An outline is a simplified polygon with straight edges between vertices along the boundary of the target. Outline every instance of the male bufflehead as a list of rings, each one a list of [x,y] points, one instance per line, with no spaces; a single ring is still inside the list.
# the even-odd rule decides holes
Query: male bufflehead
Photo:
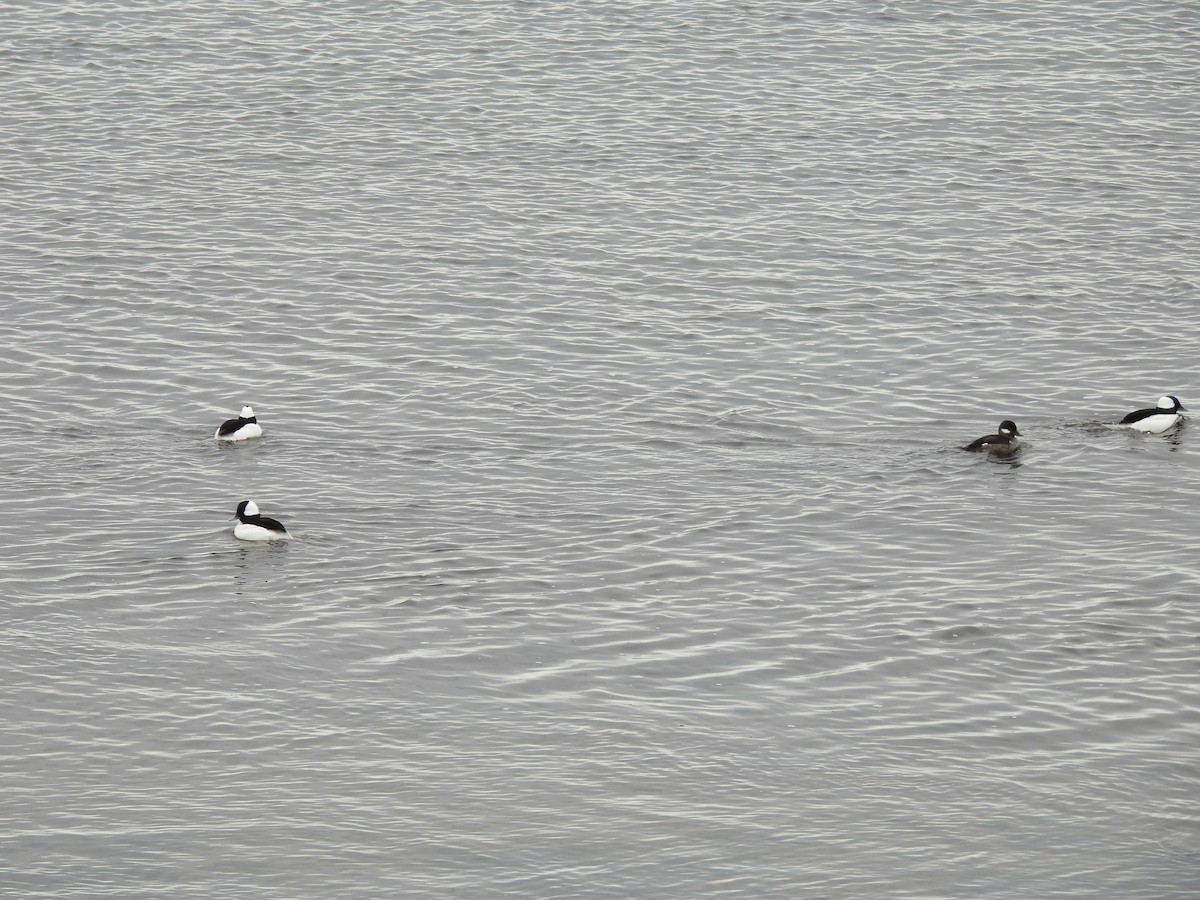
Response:
[[[1142,432],[1158,434],[1167,430],[1182,420],[1181,412],[1187,412],[1176,396],[1170,395],[1159,397],[1156,407],[1137,410],[1125,416],[1119,424],[1123,425]]]
[[[1005,420],[1000,423],[997,434],[981,437],[962,448],[967,451],[986,452],[999,456],[1010,456],[1020,448],[1019,432],[1015,423],[1011,420]]]
[[[242,540],[255,541],[289,540],[291,536],[283,524],[275,519],[260,515],[258,507],[252,500],[244,500],[239,504],[235,513],[238,523],[234,528],[234,536]]]
[[[261,436],[263,432],[257,421],[252,407],[247,405],[242,408],[240,416],[226,420],[219,427],[215,433],[215,438],[220,441],[237,441]]]

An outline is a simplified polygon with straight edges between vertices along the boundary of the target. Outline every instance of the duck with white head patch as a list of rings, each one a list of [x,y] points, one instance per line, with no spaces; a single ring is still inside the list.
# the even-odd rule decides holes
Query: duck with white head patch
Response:
[[[240,416],[224,421],[215,432],[215,438],[219,441],[238,441],[258,437],[263,434],[262,428],[258,423],[254,412],[251,406],[247,405],[242,408]]]
[[[1119,424],[1142,432],[1157,434],[1164,432],[1178,424],[1184,417],[1180,414],[1187,411],[1176,396],[1166,395],[1159,398],[1156,407],[1137,410],[1125,416]]]
[[[276,519],[261,515],[257,506],[252,500],[245,500],[238,504],[235,515],[238,521],[234,528],[235,537],[248,541],[266,541],[287,540],[292,537],[284,525]]]
[[[999,424],[998,433],[978,438],[961,449],[974,452],[985,452],[997,456],[1012,456],[1020,447],[1019,432],[1014,421],[1006,419]]]

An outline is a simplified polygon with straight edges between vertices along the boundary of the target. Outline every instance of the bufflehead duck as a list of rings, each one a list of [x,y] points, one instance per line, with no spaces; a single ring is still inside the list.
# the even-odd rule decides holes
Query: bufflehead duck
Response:
[[[1125,416],[1119,424],[1147,433],[1162,433],[1177,424],[1184,417],[1180,414],[1186,411],[1176,396],[1166,395],[1159,398],[1156,407],[1137,410]]]
[[[242,540],[255,541],[288,540],[291,536],[283,524],[275,519],[260,515],[258,507],[252,500],[244,500],[239,504],[235,513],[238,523],[234,528],[234,536]]]
[[[252,407],[247,405],[242,408],[240,416],[226,420],[219,427],[215,433],[215,438],[220,441],[237,441],[261,436],[263,432],[257,421]]]
[[[1011,420],[1005,420],[1000,423],[997,434],[981,437],[962,448],[967,451],[986,452],[1000,456],[1009,456],[1016,452],[1020,447],[1019,432],[1015,423]]]

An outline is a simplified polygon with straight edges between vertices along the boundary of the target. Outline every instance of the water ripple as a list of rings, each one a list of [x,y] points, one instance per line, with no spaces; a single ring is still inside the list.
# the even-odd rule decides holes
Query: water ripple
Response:
[[[0,52],[0,212],[6,291],[0,327],[1,592],[5,599],[3,882],[22,897],[633,896],[1187,897],[1200,889],[1194,839],[1195,650],[1192,426],[1154,437],[1104,427],[1167,391],[1191,397],[1196,311],[1194,19],[1183,6],[1062,1],[940,7],[693,3],[455,7],[292,6],[259,0],[241,5],[26,4],[12,10]],[[288,546],[243,546],[231,537],[233,507],[248,496],[295,532]],[[958,452],[1005,417],[1019,422],[1027,447],[1010,462]],[[246,402],[259,412],[264,439],[217,447],[211,431]]]

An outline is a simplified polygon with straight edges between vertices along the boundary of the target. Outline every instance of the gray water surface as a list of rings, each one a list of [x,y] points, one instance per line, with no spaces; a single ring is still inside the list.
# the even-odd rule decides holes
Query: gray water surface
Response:
[[[13,897],[1184,898],[1200,894],[1198,461],[1195,425],[1153,437],[1104,426],[1170,392],[1199,409],[1198,23],[1192,4],[1127,0],[933,4],[818,2],[292,4],[215,2],[10,4],[0,45],[0,611],[0,894]],[[247,545],[232,538],[232,511],[246,497],[294,531],[289,545]],[[1027,438],[1020,456],[1001,462],[957,449],[1012,417]],[[247,402],[259,413],[263,439],[220,447],[211,432]]]

